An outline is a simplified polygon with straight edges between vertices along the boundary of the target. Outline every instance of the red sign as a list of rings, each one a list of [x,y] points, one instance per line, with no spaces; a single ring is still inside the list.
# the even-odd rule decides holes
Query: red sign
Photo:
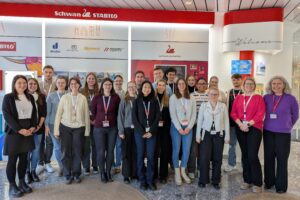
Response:
[[[0,42],[0,51],[16,51],[16,42]]]
[[[203,12],[181,11],[150,10],[134,9],[105,8],[97,7],[66,6],[53,5],[37,4],[26,4],[4,3],[0,3],[0,16],[28,17],[52,18],[71,19],[95,20],[118,21],[143,22],[175,23],[194,24],[214,24],[214,12]]]

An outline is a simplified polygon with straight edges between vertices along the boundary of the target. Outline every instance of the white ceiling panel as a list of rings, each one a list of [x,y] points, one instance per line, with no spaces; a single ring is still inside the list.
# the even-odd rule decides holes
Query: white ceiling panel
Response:
[[[131,6],[132,8],[141,9],[143,8],[134,0],[124,0],[126,3],[127,4]]]
[[[208,12],[209,11],[215,11],[216,10],[216,6],[217,0],[208,0],[207,3]]]
[[[264,5],[264,7],[268,7],[267,8],[271,7],[275,7],[275,3],[276,4],[278,0],[267,0]]]
[[[176,10],[182,11],[186,10],[185,7],[185,6],[182,0],[170,0],[173,4],[175,6]]]
[[[206,0],[195,0],[195,3],[198,11],[207,11],[207,6],[205,5],[207,5],[205,1]]]
[[[192,11],[196,11],[195,2],[195,0],[182,0],[182,1],[185,5],[186,10]]]
[[[253,1],[255,0],[242,0],[241,4],[240,9],[250,9],[251,6]]]
[[[169,0],[158,0],[163,6],[166,10],[175,10],[175,8],[171,1]]]
[[[252,5],[251,9],[260,8],[262,7],[265,0],[254,0],[253,4]]]
[[[156,9],[148,2],[150,1],[144,0],[137,0],[137,3],[144,9],[151,10]]]
[[[218,0],[218,10],[221,12],[227,12],[228,10],[229,0]]]
[[[235,10],[239,10],[240,4],[242,1],[243,0],[230,0],[229,9],[231,11]]]
[[[161,3],[160,4],[159,0],[147,0],[155,9],[164,10],[165,9]]]

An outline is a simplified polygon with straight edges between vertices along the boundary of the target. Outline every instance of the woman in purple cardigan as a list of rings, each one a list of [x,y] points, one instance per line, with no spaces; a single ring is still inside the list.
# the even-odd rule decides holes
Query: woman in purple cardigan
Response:
[[[266,115],[264,123],[264,132],[263,136],[264,144],[264,159],[265,189],[271,189],[275,184],[276,192],[279,193],[284,193],[287,191],[288,181],[288,159],[290,151],[291,132],[294,125],[299,117],[299,106],[295,97],[289,93],[290,89],[289,85],[285,78],[278,76],[274,76],[269,82],[267,86],[267,93],[264,97],[266,108]]]

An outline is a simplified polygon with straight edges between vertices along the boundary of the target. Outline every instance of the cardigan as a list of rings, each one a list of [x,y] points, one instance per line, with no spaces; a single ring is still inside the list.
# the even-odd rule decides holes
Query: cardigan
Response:
[[[120,105],[119,104],[118,117],[118,127],[119,135],[124,135],[125,129],[126,128],[131,128],[133,124],[132,119],[132,112],[133,102],[135,98],[136,97],[130,97],[130,100],[126,101],[125,99],[122,99]]]

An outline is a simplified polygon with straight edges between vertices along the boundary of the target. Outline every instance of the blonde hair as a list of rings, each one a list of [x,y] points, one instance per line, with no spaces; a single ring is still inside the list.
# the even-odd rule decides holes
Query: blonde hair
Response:
[[[284,86],[283,92],[286,93],[290,93],[291,91],[289,84],[286,79],[282,76],[273,76],[268,82],[266,88],[266,92],[267,94],[271,94],[273,93],[272,88],[272,82],[277,79],[282,81]]]
[[[164,94],[162,98],[162,104],[164,107],[168,107],[169,105],[169,97],[167,93],[167,90],[165,89]],[[157,85],[161,82],[165,84],[165,88],[167,85],[167,82],[165,80],[161,79],[162,80],[157,81]],[[158,88],[156,88],[156,96],[158,93]]]

